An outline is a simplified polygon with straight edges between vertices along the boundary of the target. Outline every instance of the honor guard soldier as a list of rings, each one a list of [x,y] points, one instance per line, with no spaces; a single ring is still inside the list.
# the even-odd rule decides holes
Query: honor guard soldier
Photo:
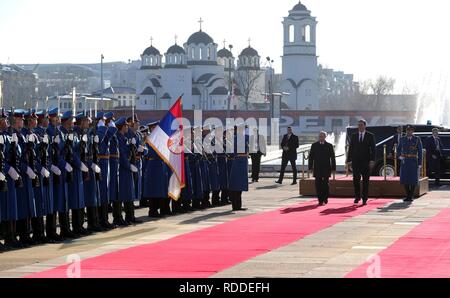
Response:
[[[185,144],[185,152],[184,156],[185,160],[184,159],[185,167],[185,187],[182,189],[181,194],[180,203],[181,201],[181,208],[178,212],[184,213],[188,212],[192,210],[193,190],[193,184],[192,173],[191,169],[190,162],[194,157],[192,150],[191,128],[185,128],[184,131],[184,136],[185,140],[190,139],[189,144]]]
[[[53,243],[62,240],[56,233],[56,221],[53,190],[54,186],[54,177],[57,175],[52,172],[52,148],[50,142],[51,141],[47,131],[49,124],[48,114],[46,110],[43,110],[36,112],[37,119],[37,126],[34,131],[38,138],[39,142],[37,153],[38,167],[38,171],[40,173],[42,196],[44,207],[44,212],[46,219],[45,223],[46,237],[49,243]]]
[[[232,160],[232,165],[230,175],[229,189],[232,206],[233,211],[241,211],[245,210],[242,206],[242,192],[248,192],[248,162],[249,154],[248,156],[249,148],[248,146],[249,142],[249,136],[245,132],[245,125],[239,125],[235,127],[234,142],[234,150],[231,156]]]
[[[33,170],[34,165],[29,163],[30,147],[35,145],[30,142],[28,145],[28,139],[21,133],[24,126],[24,110],[15,110],[13,114],[13,122],[11,128],[12,142],[16,144],[16,154],[20,155],[19,174],[23,180],[23,186],[16,189],[18,213],[17,230],[19,237],[19,242],[26,247],[35,243],[30,237],[31,231],[31,218],[36,217],[36,212],[34,190],[34,186],[37,187],[36,182],[38,178],[36,174]]]
[[[130,140],[135,139],[136,143],[135,145],[132,145],[132,149],[135,159],[135,165],[139,171],[135,174],[136,179],[134,180],[135,196],[134,200],[140,202],[142,199],[142,158],[144,154],[145,147],[143,145],[144,140],[143,135],[139,130],[140,122],[136,114],[135,116],[127,118],[127,124],[129,128],[126,137]]]
[[[6,184],[0,181],[2,188],[0,191],[0,199],[1,225],[5,247],[5,249],[14,249],[22,247],[22,245],[18,243],[16,236],[16,222],[18,218],[16,188],[19,187],[23,187],[21,178],[18,173],[19,159],[20,157],[17,153],[17,140],[13,140],[9,126],[8,119],[3,109],[2,109],[0,117],[0,155],[2,168],[0,170],[3,175],[6,176]]]
[[[202,208],[202,201],[204,197],[204,180],[202,176],[201,166],[202,164],[202,150],[203,145],[201,135],[201,128],[197,127],[193,127],[191,131],[192,151],[193,155],[190,161],[190,165],[192,178],[193,188],[193,199],[192,206],[194,210]]]
[[[420,138],[414,135],[415,128],[411,125],[408,125],[406,129],[406,136],[401,138],[397,151],[399,155],[401,162],[400,181],[402,185],[404,185],[406,193],[406,197],[405,202],[412,202],[414,199],[415,190],[419,183],[420,171],[422,166],[423,148]]]
[[[219,205],[225,205],[229,204],[227,191],[228,189],[228,183],[227,162],[227,158],[225,138],[225,134],[226,132],[222,129],[220,129],[222,135],[220,136],[216,134],[216,140],[222,148],[222,151],[217,153],[218,175],[220,190],[220,198]]]
[[[138,168],[136,164],[137,157],[132,155],[137,154],[137,141],[135,137],[128,139],[127,136],[129,129],[126,119],[123,117],[117,120],[116,125],[118,129],[117,140],[118,138],[119,152],[119,193],[118,197],[120,202],[123,203],[125,214],[125,222],[129,225],[142,223],[141,221],[136,219],[135,212],[134,201],[138,201],[135,192],[135,183],[138,176]]]
[[[36,175],[38,176],[36,181],[33,186],[33,190],[35,201],[36,216],[31,219],[31,225],[33,233],[33,242],[37,244],[46,243],[44,218],[48,214],[47,210],[48,198],[46,197],[44,202],[44,196],[42,190],[42,184],[44,180],[49,178],[50,174],[47,169],[40,166],[40,162],[38,156],[38,150],[40,145],[38,136],[34,131],[37,126],[37,117],[34,110],[29,110],[24,115],[24,127],[22,130],[23,135],[27,141],[27,145],[26,153],[29,166]]]
[[[216,127],[210,127],[209,132],[211,136],[211,142],[208,142],[208,144],[211,143],[211,150],[207,150],[208,168],[209,178],[212,195],[211,198],[212,207],[216,207],[220,205],[220,189],[219,170],[218,166],[217,153],[215,148],[216,142]]]
[[[163,203],[168,199],[168,181],[169,183],[168,168],[164,162],[152,147],[146,142],[147,149],[144,157],[143,190],[143,198],[149,200],[149,217],[159,217],[165,213],[161,209],[161,213],[158,211]],[[159,122],[149,123],[149,131],[150,135],[159,123]]]
[[[103,230],[100,226],[98,213],[98,209],[100,205],[98,183],[98,176],[102,172],[96,162],[94,164],[94,151],[98,142],[98,136],[96,140],[93,130],[90,127],[90,119],[84,111],[75,117],[76,122],[75,131],[78,135],[79,143],[80,161],[85,165],[88,170],[87,172],[82,172],[83,186],[84,201],[87,211],[88,226],[87,231],[89,233],[98,232]],[[80,217],[78,223],[78,228],[83,230],[84,218],[84,209],[80,211]]]
[[[110,224],[109,219],[109,206],[110,202],[109,195],[108,183],[109,177],[109,163],[110,155],[109,146],[111,138],[116,135],[118,129],[111,124],[106,126],[105,118],[103,112],[99,112],[96,116],[97,126],[97,134],[99,141],[99,166],[101,170],[101,178],[99,182],[100,205],[99,210],[99,216],[100,224],[102,228],[108,230],[113,228],[114,226]]]
[[[209,161],[206,149],[203,144],[204,144],[205,139],[211,130],[207,127],[203,127],[202,130],[202,154],[200,162],[200,170],[203,181],[203,198],[201,206],[203,209],[212,207],[212,205],[210,201],[211,185],[211,178],[209,174]]]
[[[442,141],[439,135],[439,129],[435,128],[432,131],[432,136],[427,139],[426,144],[427,156],[426,154],[427,160],[427,174],[430,178],[433,174],[435,181],[435,186],[438,187],[440,186],[441,168],[442,163],[445,157],[444,154],[444,146]]]

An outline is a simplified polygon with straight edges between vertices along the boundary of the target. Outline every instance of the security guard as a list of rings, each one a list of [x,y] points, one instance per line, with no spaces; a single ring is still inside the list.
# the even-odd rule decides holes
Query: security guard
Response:
[[[412,202],[414,199],[415,190],[419,183],[420,172],[422,165],[422,155],[423,148],[422,143],[420,138],[414,135],[414,128],[412,125],[408,125],[406,129],[406,136],[402,137],[398,145],[398,150],[399,158],[401,162],[400,181],[402,185],[404,185],[406,193],[406,197],[405,202]]]
[[[248,168],[249,136],[245,132],[245,125],[239,125],[235,127],[234,144],[234,151],[231,156],[232,160],[232,165],[230,173],[229,182],[230,180],[229,188],[233,211],[241,211],[245,210],[242,206],[242,192],[248,191]]]
[[[132,152],[131,148],[136,146],[137,144],[136,138],[127,139],[127,136],[129,132],[129,128],[126,119],[123,117],[117,120],[116,125],[118,129],[117,140],[118,138],[119,152],[119,192],[118,199],[123,205],[125,213],[125,222],[129,225],[141,223],[141,221],[136,219],[135,212],[134,201],[138,201],[135,193],[135,183],[133,176],[138,174],[138,169],[136,165],[132,163]]]
[[[164,215],[164,211],[160,210],[164,202],[168,197],[168,187],[169,177],[168,168],[153,148],[146,141],[146,153],[144,157],[145,161],[145,165],[143,179],[144,182],[143,187],[143,198],[149,200],[149,217],[160,217]],[[156,126],[158,125],[158,121],[149,125],[151,134]]]
[[[99,141],[98,148],[99,146],[99,166],[101,170],[101,179],[99,182],[100,206],[98,211],[100,224],[103,229],[109,230],[115,227],[109,222],[109,206],[110,202],[108,185],[109,175],[109,165],[110,153],[109,146],[111,138],[117,133],[117,128],[112,125],[106,126],[105,120],[106,120],[103,112],[99,112],[96,116],[97,134]]]

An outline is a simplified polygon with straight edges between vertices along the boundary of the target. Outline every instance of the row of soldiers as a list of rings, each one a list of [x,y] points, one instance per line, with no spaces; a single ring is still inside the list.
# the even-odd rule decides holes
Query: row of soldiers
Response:
[[[135,216],[135,202],[140,201],[140,207],[149,207],[149,217],[159,217],[222,205],[232,204],[234,211],[242,210],[242,192],[248,190],[248,145],[243,152],[221,153],[196,149],[194,140],[185,151],[185,186],[178,201],[169,198],[168,187],[171,170],[146,140],[157,126],[157,122],[142,126],[136,116],[115,120],[112,112],[107,113],[99,112],[92,120],[85,112],[75,115],[70,110],[61,116],[57,108],[48,111],[12,110],[7,114],[2,108],[0,116],[0,237],[0,250],[21,248],[44,243],[54,243],[120,227],[142,223]],[[229,133],[232,139],[245,132],[245,127],[235,127],[234,131],[224,132],[223,141]],[[205,128],[199,137],[203,138],[210,132]],[[113,221],[109,221],[111,210]],[[193,128],[191,137],[195,138]]]

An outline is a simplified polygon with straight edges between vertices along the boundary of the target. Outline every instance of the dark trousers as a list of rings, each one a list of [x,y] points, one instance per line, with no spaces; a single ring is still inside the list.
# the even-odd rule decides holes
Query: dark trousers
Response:
[[[319,202],[320,203],[324,203],[328,202],[329,194],[329,177],[316,177],[315,179],[315,183],[316,191]]]
[[[362,199],[366,202],[368,200],[369,190],[370,174],[370,170],[369,165],[365,166],[359,166],[359,165],[353,167],[353,179],[355,194],[355,199]],[[362,192],[361,189],[361,178],[362,180]]]
[[[428,176],[431,177],[429,176],[433,175],[435,180],[435,185],[440,185],[441,171],[441,161],[439,158],[439,161],[435,161],[431,160],[428,162]]]
[[[260,153],[256,153],[254,154],[250,154],[252,163],[252,173],[251,178],[252,176],[252,181],[258,181],[259,179],[260,173],[261,157],[262,157]]]
[[[404,188],[405,186],[406,198],[408,200],[412,200],[414,199],[415,191],[415,190],[417,186],[415,185],[405,185]]]
[[[293,174],[293,181],[296,182],[297,180],[297,173],[296,160],[292,160],[284,159],[283,157],[282,161],[281,170],[279,180],[281,182],[283,181],[286,168],[289,162],[290,162],[292,168]]]

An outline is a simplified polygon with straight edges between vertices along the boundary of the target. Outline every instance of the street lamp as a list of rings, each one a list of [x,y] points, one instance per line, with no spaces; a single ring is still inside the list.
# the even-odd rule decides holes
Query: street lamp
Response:
[[[273,82],[273,66],[274,60],[272,60],[269,56],[267,57],[266,58],[268,65],[269,63],[270,71],[269,87],[270,101],[270,113],[272,120],[274,117],[274,101]]]
[[[103,64],[104,56],[105,55],[101,54],[101,107],[103,112],[104,108],[104,103],[103,96],[104,88],[103,71]]]

